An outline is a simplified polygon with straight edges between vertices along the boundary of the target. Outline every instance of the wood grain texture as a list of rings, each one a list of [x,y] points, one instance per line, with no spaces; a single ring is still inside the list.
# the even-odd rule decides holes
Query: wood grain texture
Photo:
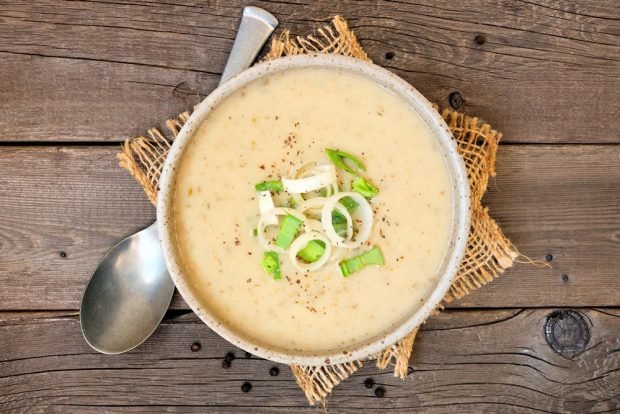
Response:
[[[234,348],[190,314],[167,319],[150,340],[132,352],[117,356],[108,356],[95,353],[83,341],[76,316],[48,315],[4,316],[0,316],[0,413],[84,413],[107,412],[121,413],[156,412],[194,413],[316,413],[317,409],[309,407],[286,366],[279,366],[281,375],[273,377],[268,373],[274,363],[254,357],[245,360],[244,352]],[[515,310],[447,311],[429,321],[419,333],[410,365],[416,370],[405,381],[394,378],[389,372],[381,372],[369,364],[336,389],[328,403],[330,413],[370,412],[423,413],[485,412],[520,413],[592,413],[617,412],[620,407],[617,384],[620,380],[620,313],[619,309],[581,309],[593,334],[586,351],[570,360],[557,356],[545,342],[542,327],[553,309]],[[362,383],[369,377],[386,390],[385,398],[375,398],[373,389],[366,389]],[[229,369],[222,369],[223,356],[231,350],[237,357]],[[254,386],[249,394],[242,393],[240,387],[246,380]],[[190,345],[197,341],[202,345],[199,351],[191,352]]]
[[[539,145],[531,146],[511,145],[500,147],[497,162],[497,178],[490,180],[488,192],[483,201],[489,207],[491,215],[523,254],[534,260],[547,262],[550,268],[525,264],[518,264],[497,281],[461,299],[459,306],[484,306],[488,303],[498,306],[520,302],[515,296],[526,298],[523,306],[571,306],[593,304],[616,306],[620,303],[620,280],[617,275],[617,264],[620,258],[620,146],[573,146]],[[521,263],[528,260],[520,257]],[[544,260],[548,255],[552,261]]]
[[[98,262],[106,251],[125,236],[149,225],[154,220],[154,209],[130,175],[118,167],[115,155],[120,147],[74,147],[70,148],[44,147],[0,148],[0,155],[0,207],[0,292],[0,308],[8,309],[78,309],[82,291]]]
[[[617,276],[617,264],[620,260],[620,146],[507,145],[500,148],[497,179],[491,181],[487,202],[493,215],[524,254],[539,260],[552,253],[551,268],[519,264],[493,283],[454,303],[455,307],[620,306],[620,280]],[[124,237],[148,225],[155,217],[154,209],[130,176],[115,164],[116,147],[99,146],[45,147],[0,147],[0,207],[0,310],[78,309],[81,295],[90,275],[105,252]],[[187,306],[177,297],[173,303],[174,308],[183,309]]]
[[[328,16],[339,13],[347,18],[373,60],[408,80],[432,101],[448,107],[450,94],[458,91],[464,100],[462,110],[486,119],[505,134],[506,142],[620,142],[620,99],[620,10],[614,2],[570,1],[430,1],[272,1],[252,2],[275,13],[282,26],[304,34],[320,26]],[[215,87],[235,34],[243,1],[100,1],[65,1],[38,0],[30,2],[3,1],[0,5],[0,141],[112,141],[132,137],[190,107]]]

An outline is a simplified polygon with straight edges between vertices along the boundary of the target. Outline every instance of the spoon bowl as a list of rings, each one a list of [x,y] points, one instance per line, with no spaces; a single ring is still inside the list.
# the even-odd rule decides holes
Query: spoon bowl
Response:
[[[117,354],[129,351],[139,345],[151,335],[164,317],[174,292],[174,284],[168,273],[159,241],[156,222],[147,228],[121,241],[104,256],[91,278],[83,296],[80,312],[80,319],[82,331],[88,344],[97,351],[108,354]]]

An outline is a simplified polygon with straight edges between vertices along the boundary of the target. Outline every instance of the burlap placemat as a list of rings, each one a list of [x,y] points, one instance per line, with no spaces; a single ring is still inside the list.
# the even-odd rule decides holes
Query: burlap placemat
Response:
[[[479,119],[454,111],[444,109],[441,114],[451,130],[467,169],[472,197],[472,207],[471,230],[465,255],[453,284],[436,311],[442,310],[445,304],[462,297],[488,283],[513,264],[519,254],[516,248],[504,235],[481,202],[490,177],[495,175],[495,157],[501,134]],[[152,202],[156,202],[158,183],[162,167],[172,142],[189,116],[188,111],[166,122],[168,130],[165,135],[155,128],[148,130],[148,137],[138,137],[125,142],[118,157],[121,166],[129,171],[142,186]],[[336,15],[329,24],[321,28],[313,35],[292,37],[287,29],[271,43],[269,50],[263,59],[272,60],[282,56],[315,52],[340,54],[371,61],[344,19]],[[362,366],[362,360],[350,363],[325,366],[290,366],[298,382],[311,404],[323,402],[335,386],[347,378]],[[395,376],[405,378],[408,374],[408,363],[418,329],[373,357],[378,368],[385,369],[392,364]]]

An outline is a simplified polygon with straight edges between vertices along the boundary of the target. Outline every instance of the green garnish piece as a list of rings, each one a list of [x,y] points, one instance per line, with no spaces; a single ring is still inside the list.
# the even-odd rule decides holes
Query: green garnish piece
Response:
[[[325,251],[325,245],[323,241],[317,240],[311,240],[304,248],[297,253],[298,258],[299,257],[308,263],[313,263],[322,257]]]
[[[290,214],[285,216],[280,227],[275,243],[278,246],[286,250],[291,244],[299,231],[301,226],[303,222]]]
[[[346,218],[343,214],[336,210],[332,211],[332,224],[335,232],[341,237],[345,237],[347,230],[347,222]]]
[[[346,222],[344,223],[334,223],[333,226],[335,232],[341,237],[345,237],[347,233],[347,226]]]
[[[357,172],[346,163],[345,160],[349,160],[358,170],[365,171],[365,167],[361,161],[354,156],[350,154],[343,151],[330,149],[326,149],[326,152],[329,158],[334,164],[337,167],[352,174],[357,174]]]
[[[344,277],[348,277],[349,275],[358,271],[369,265],[384,265],[385,260],[381,250],[378,246],[375,246],[366,252],[352,258],[341,261],[339,265],[341,272]]]
[[[332,211],[332,224],[336,233],[340,236],[344,238],[347,233],[347,221],[345,216],[337,210]],[[341,199],[340,202],[347,210],[350,214],[358,207],[358,203],[351,198],[347,196]]]
[[[290,208],[296,208],[297,204],[297,203],[294,198],[290,197],[287,202],[287,206]]]
[[[273,251],[266,251],[261,262],[262,268],[269,274],[273,276],[274,279],[281,279],[281,273],[279,256],[277,252]]]
[[[377,187],[373,185],[373,184],[362,177],[358,177],[353,180],[352,185],[352,189],[356,192],[367,198],[372,198],[377,195],[379,191]]]
[[[256,228],[254,228],[252,233],[253,235],[253,237],[257,237],[258,235],[258,229]]]
[[[332,211],[332,224],[336,224],[347,223],[346,217],[343,214],[336,210]]]
[[[346,208],[349,213],[351,213],[358,207],[358,203],[348,196],[346,196],[341,199],[340,198],[340,203]]]
[[[256,184],[255,187],[256,191],[272,191],[277,192],[284,191],[284,187],[282,182],[280,181],[263,181],[263,182]]]

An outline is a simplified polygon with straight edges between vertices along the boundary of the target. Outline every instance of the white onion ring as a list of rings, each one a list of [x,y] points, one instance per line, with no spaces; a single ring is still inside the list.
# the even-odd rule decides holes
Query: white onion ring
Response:
[[[372,228],[373,212],[371,207],[366,198],[355,192],[342,192],[330,197],[324,204],[321,216],[322,225],[327,236],[335,246],[350,249],[357,248],[369,238]],[[339,200],[347,196],[351,198],[358,204],[357,210],[360,215],[361,225],[355,240],[350,241],[338,235],[335,230],[332,223],[332,213],[334,209],[338,209],[341,213]]]
[[[322,172],[332,172],[332,183],[325,187],[320,187],[326,189],[326,197],[328,197],[339,192],[336,169],[334,165],[330,163],[315,163],[314,167],[309,169],[302,167],[297,174],[296,178],[305,178],[316,174]],[[305,164],[307,165],[311,165],[313,164]]]
[[[338,203],[334,205],[334,209],[336,210],[344,216],[346,220],[347,226],[346,233],[346,237],[343,239],[348,242],[352,239],[354,231],[353,226],[353,220],[350,214],[346,208],[342,205],[342,204]]]
[[[331,254],[331,244],[328,238],[316,231],[310,231],[305,233],[304,233],[295,239],[289,248],[288,252],[290,260],[297,269],[303,271],[314,271],[324,266],[330,258]],[[316,261],[312,263],[302,263],[296,258],[299,251],[306,247],[309,242],[314,240],[322,241],[325,245],[325,250],[322,256]]]
[[[290,193],[291,197],[298,203],[302,203],[305,199],[303,198],[302,194],[326,188],[328,197],[338,192],[338,188],[336,170],[335,166],[331,164],[319,163],[307,163],[298,169],[293,169],[291,172],[292,179],[283,178],[282,181],[286,191]],[[312,190],[304,191],[289,191],[285,179],[291,185],[293,185],[295,190],[302,190],[312,188]],[[322,180],[328,184],[322,185],[318,180]],[[314,178],[320,175],[320,178]]]
[[[317,169],[323,171],[333,165],[330,163],[312,162],[301,165],[299,168],[292,168],[289,175],[293,178],[305,178],[313,174],[313,170],[316,174]]]
[[[265,229],[269,226],[274,224],[268,224],[274,217],[276,220],[276,225],[278,224],[277,220],[277,216],[286,215],[290,215],[302,221],[304,229],[306,229],[307,218],[302,214],[293,209],[280,207],[278,208],[273,208],[260,217],[257,227],[257,239],[266,250],[272,250],[282,254],[286,251],[265,238]]]
[[[320,165],[308,171],[308,174],[304,173],[298,178],[291,179],[283,177],[282,183],[286,192],[294,194],[301,194],[319,190],[319,189],[327,187],[333,189],[333,184],[335,184],[335,166]]]
[[[259,212],[261,216],[265,215],[266,213],[275,208],[275,205],[270,191],[258,191],[257,194],[259,208]],[[273,215],[270,220],[265,223],[268,225],[277,225],[278,223],[277,216]]]
[[[305,200],[303,200],[299,203],[297,205],[295,209],[302,214],[309,210],[322,210],[324,205],[328,198],[322,197],[315,197]]]
[[[351,184],[355,176],[345,171],[342,171],[343,175],[342,180],[343,178],[342,184],[343,182],[343,191],[348,192],[352,191],[351,189],[352,185]]]
[[[302,214],[309,210],[323,209],[326,202],[328,202],[329,198],[321,197],[316,197],[304,201],[297,206],[296,210]],[[347,223],[347,236],[342,240],[349,241],[352,239],[353,233],[353,221],[351,216],[347,209],[341,204],[337,202],[333,209],[336,210],[344,216]],[[320,228],[323,230],[323,227]]]

